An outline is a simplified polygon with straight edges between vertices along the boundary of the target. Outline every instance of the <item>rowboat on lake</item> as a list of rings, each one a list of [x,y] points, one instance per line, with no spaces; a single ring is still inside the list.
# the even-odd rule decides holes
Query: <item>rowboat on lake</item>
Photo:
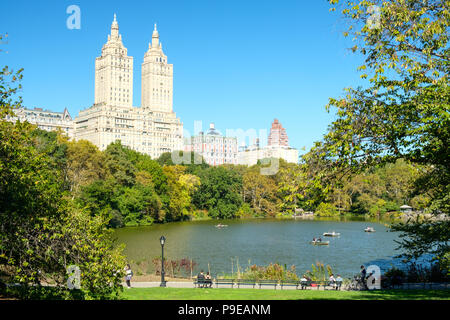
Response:
[[[219,223],[219,224],[214,227],[219,228],[228,227],[228,225],[224,225]]]
[[[363,230],[366,232],[375,232],[375,229],[372,227],[367,227]]]
[[[314,245],[329,245],[329,241],[311,241],[310,243]]]
[[[336,237],[340,236],[340,233],[337,233],[333,231],[334,232],[329,232],[323,233],[323,236]]]

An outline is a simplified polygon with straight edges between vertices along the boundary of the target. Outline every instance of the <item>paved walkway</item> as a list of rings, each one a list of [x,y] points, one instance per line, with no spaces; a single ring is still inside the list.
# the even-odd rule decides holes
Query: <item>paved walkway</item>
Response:
[[[394,289],[426,289],[441,290],[450,289],[450,284],[440,283],[428,283],[424,284],[420,283],[414,284],[406,284]],[[185,282],[167,281],[166,283],[166,287],[177,288],[194,288],[193,282],[183,281]],[[132,280],[131,285],[132,288],[146,288],[159,287],[162,282],[133,282]],[[296,288],[292,286],[285,286],[282,290],[296,290]],[[322,287],[318,289],[315,287],[309,287],[305,290],[326,290]],[[262,286],[261,289],[265,289],[274,290],[274,286]],[[230,285],[219,285],[218,288],[231,288]],[[252,288],[252,286],[240,286],[239,289],[245,289]],[[278,283],[275,290],[281,290],[281,287]],[[260,289],[259,285],[255,285],[255,289]],[[234,285],[233,288],[238,289],[237,285]],[[124,281],[123,286],[126,287],[126,283]],[[213,288],[217,288],[215,284],[213,284]],[[342,286],[341,291],[345,291]]]
[[[166,281],[166,287],[177,288],[194,288],[193,282],[182,282]],[[132,280],[131,285],[132,288],[143,288],[160,287],[161,282],[133,282]],[[262,286],[260,289],[259,285],[255,285],[255,289],[261,290],[265,289],[274,290],[274,285],[268,286]],[[296,288],[292,286],[284,286],[282,290],[296,290]],[[239,289],[254,289],[250,286],[240,285]],[[231,285],[219,285],[218,288],[231,288]],[[275,290],[281,290],[281,286],[278,284]],[[317,290],[317,288],[309,288],[305,290]],[[237,289],[239,288],[235,284],[232,289]],[[212,288],[217,288],[215,284],[213,284]],[[124,281],[123,286],[126,287],[126,283]],[[318,290],[324,290],[322,287]]]

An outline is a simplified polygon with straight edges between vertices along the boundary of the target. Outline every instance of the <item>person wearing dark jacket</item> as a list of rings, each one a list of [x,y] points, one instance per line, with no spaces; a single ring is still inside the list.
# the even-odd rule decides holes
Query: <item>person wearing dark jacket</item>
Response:
[[[205,276],[203,272],[203,270],[201,270],[197,277],[197,282],[200,288],[201,287],[205,287]]]

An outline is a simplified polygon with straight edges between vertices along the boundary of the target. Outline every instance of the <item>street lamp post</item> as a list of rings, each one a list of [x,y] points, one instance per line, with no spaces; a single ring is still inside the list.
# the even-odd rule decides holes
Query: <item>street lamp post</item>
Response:
[[[166,240],[164,236],[161,236],[160,241],[161,246],[162,250],[162,257],[161,262],[162,260],[161,277],[161,282],[160,287],[166,287],[166,282],[164,278],[165,274],[164,267],[164,248],[165,240]]]

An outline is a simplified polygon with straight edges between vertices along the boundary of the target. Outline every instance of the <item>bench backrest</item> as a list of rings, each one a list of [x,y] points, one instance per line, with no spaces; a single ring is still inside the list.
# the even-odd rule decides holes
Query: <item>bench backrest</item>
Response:
[[[218,283],[234,283],[235,280],[233,279],[215,279],[215,282]]]
[[[258,283],[266,284],[270,284],[274,283],[272,284],[278,283],[278,280],[258,280]]]
[[[237,282],[240,283],[256,283],[256,280],[244,279],[237,279]]]

